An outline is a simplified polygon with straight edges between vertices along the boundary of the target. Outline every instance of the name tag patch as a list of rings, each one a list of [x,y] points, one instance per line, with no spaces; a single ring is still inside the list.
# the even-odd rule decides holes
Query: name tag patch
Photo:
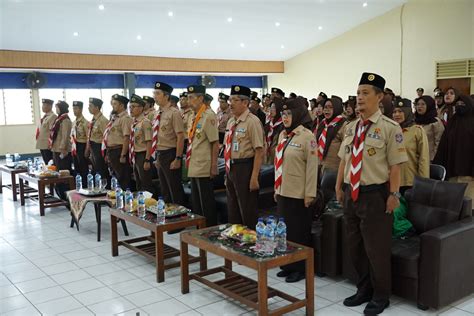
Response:
[[[297,144],[297,143],[290,142],[289,146],[299,148],[301,148],[301,144]]]

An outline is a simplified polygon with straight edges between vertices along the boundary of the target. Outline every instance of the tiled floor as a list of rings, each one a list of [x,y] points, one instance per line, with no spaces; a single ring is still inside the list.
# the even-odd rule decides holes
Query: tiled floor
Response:
[[[0,197],[0,315],[109,315],[188,315],[255,315],[254,311],[192,281],[189,294],[181,295],[179,269],[167,270],[166,282],[158,284],[155,280],[155,267],[149,260],[122,248],[118,257],[111,257],[109,219],[103,215],[102,242],[96,242],[96,224],[92,208],[88,208],[80,222],[80,231],[69,228],[70,216],[65,208],[47,209],[45,217],[40,217],[37,206],[28,202],[24,208],[12,201],[10,191],[6,189]],[[361,315],[364,306],[348,309],[342,305],[342,300],[354,292],[354,286],[345,280],[315,277],[315,307],[317,315]],[[422,312],[412,303],[393,296],[385,315],[474,315],[474,294],[453,305],[437,311]],[[287,284],[277,277],[274,269],[269,276],[269,282],[273,287],[285,290],[293,296],[304,297],[304,283]],[[165,235],[166,243],[178,247],[178,235]],[[256,272],[237,265],[236,270],[251,277],[256,277]],[[222,265],[222,260],[209,253],[209,266]],[[145,232],[129,224],[130,235],[137,236]],[[272,307],[279,307],[283,302],[273,299],[269,301]],[[292,314],[304,315],[304,309]],[[119,237],[123,237],[123,231],[119,229]],[[191,270],[199,268],[194,264]]]

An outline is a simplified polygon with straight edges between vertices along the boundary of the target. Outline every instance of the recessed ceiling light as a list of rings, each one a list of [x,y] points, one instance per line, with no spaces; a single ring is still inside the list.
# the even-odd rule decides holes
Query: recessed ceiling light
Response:
[[[196,40],[195,38],[193,41],[194,44],[197,44],[198,42],[197,38]]]
[[[98,7],[99,10],[104,10],[105,8],[106,7],[102,4],[101,3]]]
[[[367,1],[366,3],[365,1],[363,4],[363,7],[367,7],[368,5]]]
[[[318,30],[322,30],[324,28],[322,26],[318,26]]]
[[[280,22],[275,22],[275,26],[278,27],[280,26]]]
[[[142,38],[142,36],[141,35],[137,35],[136,39],[139,40],[143,39]]]
[[[79,34],[78,32],[74,32],[73,35],[74,36],[76,37],[80,35]]]
[[[284,49],[286,47],[283,45],[281,45],[281,49]]]
[[[228,17],[227,19],[227,23],[228,21],[229,23],[233,21],[233,18],[232,17]]]
[[[240,47],[244,48],[245,46],[245,44],[244,43],[240,43]]]
[[[173,17],[174,13],[171,11],[169,11],[168,14],[169,17]]]

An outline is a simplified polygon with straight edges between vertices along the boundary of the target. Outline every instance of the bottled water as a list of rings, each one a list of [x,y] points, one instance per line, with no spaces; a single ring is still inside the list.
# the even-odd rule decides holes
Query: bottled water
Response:
[[[274,232],[276,232],[277,221],[275,217],[276,216],[270,215],[267,219],[267,224],[270,223],[271,223],[272,229],[273,227]]]
[[[33,163],[30,157],[27,161],[28,172],[31,174],[32,173],[34,173]],[[13,160],[12,162],[12,166],[14,166]]]
[[[92,175],[90,169],[89,172],[87,176],[87,189],[91,191],[95,190],[94,189],[94,176]]]
[[[101,175],[98,173],[96,173],[95,178],[95,189],[98,191],[102,190],[101,189]]]
[[[157,207],[157,223],[162,224],[165,222],[165,203],[162,197],[160,196],[158,200]]]
[[[14,162],[19,162],[21,158],[20,154],[19,153],[15,153],[14,156]],[[36,161],[36,158],[35,159]]]
[[[285,252],[287,248],[287,227],[283,217],[280,217],[276,229],[276,247],[277,251],[281,252]]]
[[[123,192],[119,185],[116,189],[115,191],[116,195],[116,208],[119,209],[123,209],[124,205]]]
[[[146,214],[145,200],[145,196],[143,192],[141,191],[140,190],[138,197],[138,216],[141,218],[145,218]]]
[[[262,252],[264,248],[264,241],[265,225],[263,221],[263,218],[258,218],[258,221],[256,227],[256,243],[255,248],[257,252]]]
[[[6,164],[8,167],[12,167],[14,166],[13,157],[10,153],[7,153],[6,156]]]
[[[264,229],[265,235],[264,233],[265,239],[264,251],[265,255],[270,255],[270,256],[274,254],[275,245],[274,242],[275,239],[274,232],[271,222],[266,224],[265,227],[265,231]]]
[[[39,157],[35,157],[33,163],[33,164],[35,171],[39,171],[37,172],[41,171],[41,163]],[[82,182],[82,179],[81,180]]]
[[[132,213],[133,210],[133,195],[129,188],[127,188],[127,190],[125,192],[125,209]]]
[[[76,187],[76,191],[78,191],[82,189],[82,178],[80,174],[77,174],[75,179]]]
[[[114,176],[112,176],[111,183],[111,190],[115,191],[117,187],[118,183],[117,178]]]

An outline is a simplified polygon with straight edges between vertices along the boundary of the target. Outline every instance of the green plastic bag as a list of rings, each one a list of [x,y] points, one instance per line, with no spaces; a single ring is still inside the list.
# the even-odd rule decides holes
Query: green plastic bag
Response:
[[[413,226],[411,222],[406,218],[408,207],[407,203],[403,195],[400,199],[400,206],[394,210],[393,215],[394,218],[392,232],[392,237],[397,239],[406,236],[409,231],[413,231]]]

